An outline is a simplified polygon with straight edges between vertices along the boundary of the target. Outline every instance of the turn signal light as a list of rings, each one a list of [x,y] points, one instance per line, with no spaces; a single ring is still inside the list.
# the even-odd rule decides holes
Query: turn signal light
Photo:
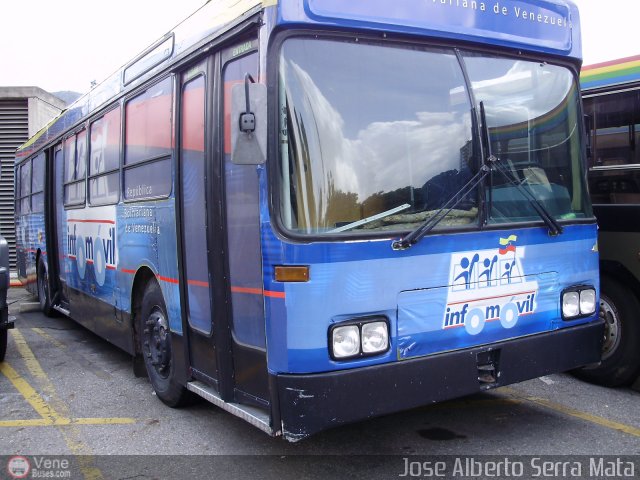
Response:
[[[309,266],[275,266],[275,280],[281,282],[308,282],[310,278],[309,275]]]

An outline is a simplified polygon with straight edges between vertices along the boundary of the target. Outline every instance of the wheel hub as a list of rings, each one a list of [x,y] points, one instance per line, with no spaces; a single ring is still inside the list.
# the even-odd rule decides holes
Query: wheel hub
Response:
[[[602,356],[603,360],[609,357],[616,349],[620,340],[620,320],[617,312],[611,304],[605,299],[601,297],[600,308],[600,315],[605,319],[604,343],[603,341]]]
[[[158,373],[164,377],[168,376],[171,356],[171,349],[168,323],[163,313],[158,309],[154,309],[146,322],[145,334],[146,338],[145,345],[148,348],[146,353],[148,360]]]

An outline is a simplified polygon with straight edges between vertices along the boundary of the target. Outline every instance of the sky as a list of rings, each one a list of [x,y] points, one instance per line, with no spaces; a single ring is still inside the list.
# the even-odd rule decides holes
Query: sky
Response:
[[[203,5],[204,0],[4,0],[0,12],[0,86],[36,86],[51,92],[67,90],[85,93],[90,90],[92,81],[101,82]]]
[[[51,92],[68,90],[84,93],[90,89],[92,81],[102,81],[201,6],[206,0],[5,0],[2,6],[0,18],[0,86],[37,86]],[[640,46],[629,40],[637,28],[637,14],[640,10],[639,0],[574,0],[581,11],[584,65],[640,54]]]

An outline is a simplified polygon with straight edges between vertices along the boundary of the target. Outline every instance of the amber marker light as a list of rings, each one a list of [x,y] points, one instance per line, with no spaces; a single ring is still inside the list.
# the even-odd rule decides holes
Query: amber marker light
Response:
[[[309,277],[309,266],[275,266],[275,280],[281,282],[308,282],[310,278]]]

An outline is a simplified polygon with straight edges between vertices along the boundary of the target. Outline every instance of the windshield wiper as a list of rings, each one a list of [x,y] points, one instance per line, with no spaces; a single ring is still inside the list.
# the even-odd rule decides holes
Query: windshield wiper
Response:
[[[507,171],[498,158],[494,156],[491,150],[491,142],[489,134],[489,129],[487,123],[484,102],[480,100],[480,113],[482,125],[482,134],[487,150],[488,155],[487,162],[491,164],[507,181],[511,185],[516,187],[519,192],[528,200],[533,208],[547,226],[551,236],[556,236],[563,233],[563,228],[538,199],[526,188],[519,182],[514,177],[511,173]],[[491,185],[491,191],[494,188]]]
[[[496,162],[495,165],[498,172],[501,173],[510,185],[515,186],[530,203],[533,208],[547,226],[549,230],[549,234],[552,236],[556,236],[563,233],[563,228],[557,221],[535,196],[526,188],[521,183],[514,179],[512,175],[505,170],[504,166]]]
[[[395,250],[403,250],[409,248],[421,240],[425,236],[443,219],[454,209],[459,205],[462,201],[478,184],[484,180],[491,170],[487,165],[483,165],[477,173],[463,186],[433,215],[411,232],[402,238],[393,242],[391,247]]]
[[[347,224],[329,231],[329,233],[338,233],[346,231],[360,226],[383,218],[394,214],[404,210],[410,208],[411,204],[404,204],[394,208],[380,213],[357,221]]]

